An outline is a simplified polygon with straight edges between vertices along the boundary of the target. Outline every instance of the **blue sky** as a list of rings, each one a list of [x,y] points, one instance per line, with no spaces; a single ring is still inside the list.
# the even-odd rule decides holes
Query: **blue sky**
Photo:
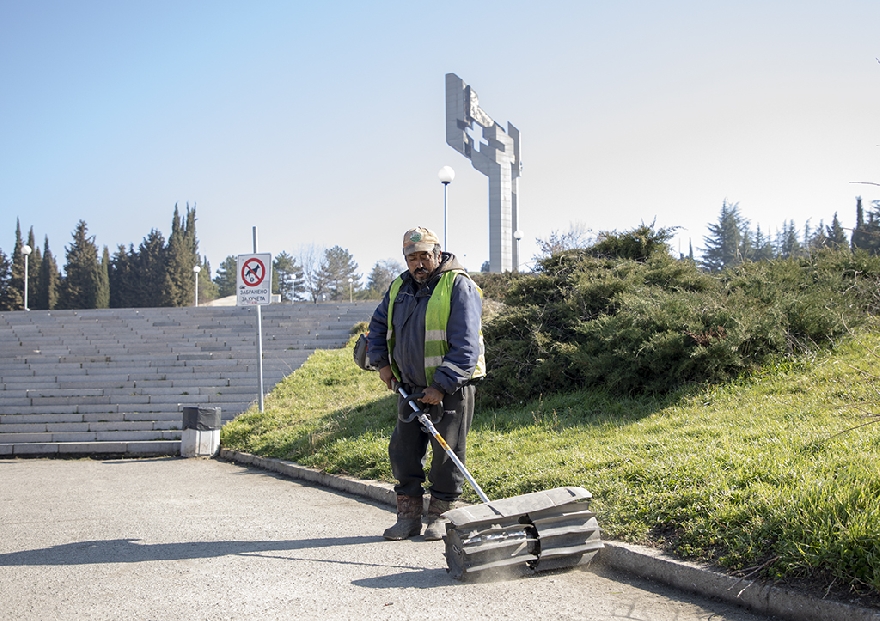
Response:
[[[196,205],[200,248],[216,269],[225,256],[252,251],[252,226],[258,226],[260,252],[297,254],[306,245],[346,247],[366,275],[376,261],[400,257],[401,233],[417,224],[443,231],[443,191],[436,172],[447,164],[457,173],[449,189],[449,248],[473,271],[488,258],[487,181],[445,142],[444,74],[453,71],[478,92],[481,106],[500,124],[510,121],[522,131],[521,225],[523,258],[535,254],[534,240],[579,223],[593,231],[629,229],[644,221],[681,228],[673,249],[702,248],[707,224],[716,221],[723,201],[738,202],[743,215],[771,235],[790,218],[798,225],[828,223],[836,211],[845,227],[853,226],[856,194],[867,202],[880,198],[880,187],[852,182],[880,180],[880,62],[880,4],[874,0],[725,2],[357,2],[95,1],[0,0],[0,248],[11,253],[17,217],[25,233],[32,225],[41,248],[45,234],[60,264],[77,220],[84,219],[99,245],[138,244],[154,228],[168,236],[174,205]]]

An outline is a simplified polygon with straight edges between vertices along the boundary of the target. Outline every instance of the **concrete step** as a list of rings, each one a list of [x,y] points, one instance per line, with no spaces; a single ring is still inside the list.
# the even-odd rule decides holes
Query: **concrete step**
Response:
[[[232,419],[257,401],[256,310],[251,307],[202,307],[179,309],[128,309],[73,311],[0,312],[0,454],[172,454],[180,445],[159,440],[144,440],[143,433],[173,433],[181,427],[183,406],[220,406],[224,422]],[[286,375],[298,368],[314,349],[345,345],[353,323],[369,320],[376,303],[320,304],[275,305],[262,308],[263,386],[267,392]],[[125,442],[119,434],[135,434]]]

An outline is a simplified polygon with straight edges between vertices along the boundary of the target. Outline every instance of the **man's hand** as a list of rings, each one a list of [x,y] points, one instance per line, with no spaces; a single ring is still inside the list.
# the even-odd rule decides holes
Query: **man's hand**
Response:
[[[389,390],[394,390],[393,386],[394,376],[390,365],[386,365],[386,366],[379,369],[379,375],[380,379],[384,382]]]
[[[421,402],[430,405],[435,405],[441,403],[445,394],[444,392],[433,387],[429,387],[424,390],[423,396],[418,400]]]

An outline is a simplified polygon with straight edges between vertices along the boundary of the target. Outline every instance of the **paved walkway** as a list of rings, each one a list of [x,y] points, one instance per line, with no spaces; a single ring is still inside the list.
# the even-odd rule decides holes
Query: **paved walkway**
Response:
[[[611,572],[599,565],[495,583],[473,584],[456,582],[447,575],[442,542],[385,542],[380,534],[394,519],[389,506],[302,484],[265,471],[216,460],[161,458],[149,460],[0,460],[0,616],[1,620],[138,619],[175,620],[272,619],[431,619],[435,620],[494,619],[697,621],[754,621],[770,619],[732,605],[686,594],[649,581]]]

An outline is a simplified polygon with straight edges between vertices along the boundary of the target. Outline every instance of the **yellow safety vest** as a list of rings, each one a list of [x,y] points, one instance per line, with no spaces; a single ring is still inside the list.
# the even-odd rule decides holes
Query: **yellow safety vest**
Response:
[[[470,278],[464,270],[449,270],[442,275],[427,303],[425,322],[425,336],[424,353],[425,375],[428,386],[432,384],[434,373],[438,367],[445,366],[462,373],[461,369],[450,363],[443,360],[449,349],[446,333],[446,328],[451,310],[451,295],[455,278],[458,273]],[[387,327],[386,338],[392,372],[397,380],[401,381],[400,372],[394,360],[393,351],[395,341],[392,318],[394,302],[403,283],[402,277],[397,277],[390,287],[387,315]],[[479,331],[479,356],[475,369],[471,376],[472,379],[485,376],[485,360],[482,330]],[[478,286],[478,291],[482,298],[482,292]]]

